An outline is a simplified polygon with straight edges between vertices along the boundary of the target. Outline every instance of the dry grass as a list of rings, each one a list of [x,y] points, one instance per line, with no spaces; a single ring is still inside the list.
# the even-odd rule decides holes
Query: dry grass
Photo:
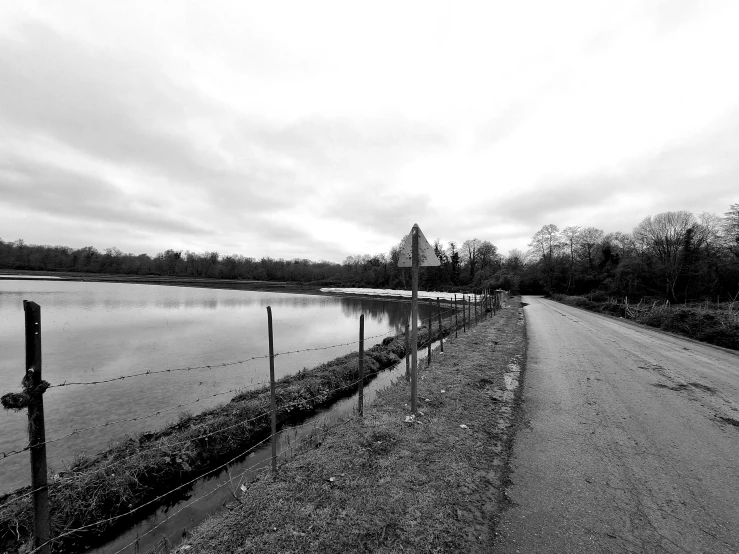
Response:
[[[503,400],[504,376],[509,362],[522,359],[525,344],[524,327],[518,324],[518,303],[446,344],[445,355],[436,355],[430,369],[422,365],[418,387],[419,413],[415,423],[405,423],[409,410],[409,386],[403,379],[382,392],[363,419],[354,418],[328,432],[318,448],[309,449],[280,467],[276,477],[265,475],[255,479],[243,496],[223,513],[209,519],[192,533],[187,545],[187,553],[262,552],[266,553],[315,552],[490,552],[493,542],[495,521],[505,501],[503,491],[507,477],[507,465],[513,433],[513,410],[516,399]]]

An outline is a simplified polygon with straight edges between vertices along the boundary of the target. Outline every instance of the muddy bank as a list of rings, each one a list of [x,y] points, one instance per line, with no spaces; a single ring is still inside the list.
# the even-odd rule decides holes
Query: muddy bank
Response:
[[[193,416],[182,414],[179,421],[161,430],[124,438],[99,454],[77,457],[68,471],[56,475],[49,489],[53,538],[71,530],[102,522],[62,538],[53,544],[53,552],[80,551],[98,545],[153,511],[161,504],[175,500],[188,491],[182,490],[165,497],[166,492],[215,468],[258,443],[270,434],[269,391],[267,387],[238,394],[227,404]],[[299,421],[356,390],[358,382],[358,353],[353,353],[280,380],[277,385],[278,425]],[[0,498],[0,550],[14,552],[27,542],[32,528],[32,507],[30,498],[22,496],[30,490],[26,487]],[[399,334],[365,351],[365,378],[368,382],[380,371],[396,364],[405,354],[405,337]],[[439,332],[435,323],[431,338],[426,328],[419,330],[419,348],[438,338]],[[453,329],[454,318],[446,318],[444,335]]]

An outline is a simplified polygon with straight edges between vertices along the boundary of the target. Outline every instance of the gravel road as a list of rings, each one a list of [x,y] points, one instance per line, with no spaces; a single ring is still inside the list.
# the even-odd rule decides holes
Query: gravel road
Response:
[[[524,394],[524,426],[519,430],[513,453],[511,483],[508,492],[512,505],[503,515],[497,530],[495,553],[593,553],[600,552],[739,553],[739,355],[537,297],[525,297],[525,316],[529,343]]]

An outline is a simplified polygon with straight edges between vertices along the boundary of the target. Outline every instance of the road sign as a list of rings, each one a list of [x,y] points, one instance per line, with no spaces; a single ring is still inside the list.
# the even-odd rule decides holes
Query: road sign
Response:
[[[418,226],[414,225],[417,229],[418,235],[418,246],[419,266],[440,266],[440,261],[436,254],[433,247],[429,243]],[[398,267],[412,267],[412,231],[404,240],[399,256]]]
[[[411,361],[411,410],[414,415],[417,410],[417,343],[418,331],[417,327],[418,317],[418,290],[419,266],[439,266],[440,262],[433,248],[428,242],[418,226],[415,223],[410,233],[404,240],[401,250],[398,263],[398,267],[411,267],[412,281],[411,326],[412,333],[411,342]],[[429,328],[429,341],[431,339]]]

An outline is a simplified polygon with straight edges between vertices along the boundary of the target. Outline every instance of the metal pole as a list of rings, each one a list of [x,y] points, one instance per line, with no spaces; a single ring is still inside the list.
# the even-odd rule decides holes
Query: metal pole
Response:
[[[364,314],[360,315],[359,340],[359,360],[358,364],[359,372],[358,395],[358,412],[360,417],[363,417],[363,395],[364,373],[363,359],[364,357]]]
[[[34,514],[34,546],[41,554],[48,554],[50,550],[50,533],[45,428],[43,401],[43,392],[38,389],[42,382],[41,318],[39,305],[34,302],[24,300],[26,356],[26,376],[24,380],[29,381],[27,388],[32,389],[28,406],[29,436]]]
[[[277,448],[276,425],[276,395],[275,386],[274,363],[273,330],[271,306],[267,306],[268,322],[269,351],[270,371],[270,400],[271,422],[271,440],[272,470],[276,474],[277,466]]]
[[[414,225],[411,232],[412,238],[412,308],[411,323],[412,335],[411,339],[412,353],[411,390],[411,410],[414,415],[417,410],[417,351],[418,329],[418,290],[419,268],[418,239],[418,226]]]
[[[456,293],[454,296],[454,305],[455,325],[455,338],[459,337],[458,336],[458,321],[457,304]]]
[[[443,336],[443,332],[441,312],[440,301],[439,297],[437,297],[437,302],[438,320],[441,345],[440,349],[443,354],[444,351]]]

